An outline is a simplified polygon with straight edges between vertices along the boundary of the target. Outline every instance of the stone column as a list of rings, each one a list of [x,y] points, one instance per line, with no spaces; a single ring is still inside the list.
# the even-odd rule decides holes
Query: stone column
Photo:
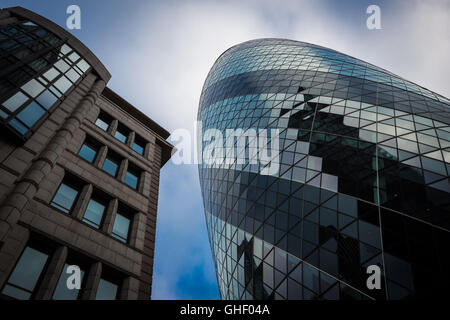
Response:
[[[51,259],[46,272],[42,281],[37,291],[35,299],[38,300],[51,300],[56,287],[62,272],[64,268],[65,262],[67,258],[68,252],[68,248],[65,246],[61,246],[56,250]]]
[[[107,131],[107,132],[113,136],[114,136],[115,133],[117,129],[118,125],[118,120],[113,120],[110,125]]]
[[[108,149],[108,147],[106,146],[101,146],[97,155],[93,164],[95,166],[99,168],[102,168],[103,165],[107,155]]]
[[[128,169],[128,159],[123,159],[125,160],[122,160],[118,171],[117,178],[119,181],[124,182],[125,176]]]
[[[107,233],[110,234],[112,232],[116,214],[118,209],[118,199],[114,199],[109,202],[109,203],[107,208],[105,214],[104,222],[102,227],[102,231]]]
[[[119,297],[120,300],[137,300],[138,296],[139,286],[139,280],[136,279],[132,277],[127,277],[123,282],[123,283],[120,290]]]
[[[72,211],[71,215],[80,221],[83,217],[85,212],[92,195],[93,189],[93,188],[92,184],[88,184],[83,187]]]
[[[102,271],[102,266],[101,262],[97,262],[93,264],[92,264],[88,272],[85,286],[82,295],[82,300],[95,300],[96,295]]]
[[[132,131],[128,136],[127,140],[127,144],[131,149],[133,145],[135,140],[135,134],[136,136],[135,132]]]

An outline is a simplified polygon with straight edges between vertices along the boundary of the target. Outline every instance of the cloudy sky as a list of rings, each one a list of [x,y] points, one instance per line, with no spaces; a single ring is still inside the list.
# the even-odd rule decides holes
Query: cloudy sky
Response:
[[[450,0],[423,1],[329,0],[287,0],[267,1],[261,0],[211,1],[89,0],[20,0],[0,0],[0,8],[19,5],[30,9],[65,27],[67,16],[66,9],[69,4],[78,4],[81,9],[81,29],[71,31],[96,54],[113,75],[109,86],[131,103],[170,131],[180,128],[192,130],[202,86],[208,72],[217,57],[229,47],[250,39],[269,37],[287,38],[322,45],[369,62],[450,98],[450,87],[448,77],[450,73]],[[153,299],[219,299],[219,295],[205,225],[197,169],[194,165],[177,166],[170,162],[162,169],[158,218],[153,291]],[[381,7],[381,30],[369,30],[366,26],[366,7],[375,3]]]

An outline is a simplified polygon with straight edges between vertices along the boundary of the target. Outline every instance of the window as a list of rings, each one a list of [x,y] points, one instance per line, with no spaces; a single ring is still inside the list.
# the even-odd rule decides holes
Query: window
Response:
[[[130,168],[129,168],[126,173],[124,182],[129,186],[134,189],[137,189],[139,181],[139,174],[134,170]]]
[[[69,214],[76,199],[78,194],[78,191],[72,186],[63,181],[60,186],[53,199],[51,203],[52,206],[68,214]]]
[[[98,229],[99,229],[102,222],[103,216],[105,209],[105,205],[100,202],[100,201],[93,199],[91,199],[84,214],[82,221]]]
[[[87,141],[85,141],[85,142],[80,149],[78,155],[87,161],[91,163],[93,163],[95,159],[96,155],[98,151],[98,148],[94,146],[94,145]]]
[[[64,266],[55,290],[52,297],[53,300],[77,300],[80,294],[81,289],[69,289],[67,286],[67,279],[72,275],[67,273],[67,269],[69,266],[68,262]],[[80,266],[80,275],[81,277],[80,282],[83,283],[83,279],[85,274],[85,272]]]
[[[102,278],[101,278],[99,282],[99,283],[96,295],[96,300],[116,300],[117,298],[118,289],[118,285],[106,280]]]
[[[124,126],[119,126],[114,135],[115,138],[123,143],[126,143],[128,135],[129,135],[129,130],[123,127]]]
[[[0,57],[0,69],[8,65],[15,64],[20,60],[29,59],[31,54],[36,57],[30,61],[22,61],[21,66],[2,80],[0,87],[0,121],[9,127],[16,134],[24,138],[29,136],[44,119],[48,117],[55,106],[63,95],[70,91],[74,86],[91,67],[69,46],[60,39],[37,26],[21,24],[6,28],[10,31],[14,30],[18,32],[6,34],[2,32],[4,37],[0,45],[3,53]]]
[[[36,285],[39,279],[48,259],[48,255],[36,249],[27,246],[22,254],[2,291],[3,294],[16,299],[23,300],[30,300]]]
[[[145,142],[137,136],[136,136],[132,147],[133,149],[133,150],[142,155],[144,154],[145,144]]]
[[[120,212],[117,212],[116,215],[113,228],[112,235],[115,238],[122,242],[127,243],[128,239],[129,231],[131,220],[128,216]]]
[[[105,131],[107,131],[111,123],[111,119],[106,115],[107,114],[101,113],[97,119],[95,123],[98,127]]]
[[[114,160],[110,157],[107,157],[104,162],[103,167],[102,165],[102,170],[106,172],[111,175],[111,176],[116,177],[119,165],[118,163],[119,163],[118,161]]]

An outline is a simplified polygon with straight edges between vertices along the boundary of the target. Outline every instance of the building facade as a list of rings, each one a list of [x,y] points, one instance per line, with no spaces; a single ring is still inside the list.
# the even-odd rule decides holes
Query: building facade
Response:
[[[228,129],[278,129],[279,135],[270,135],[270,145],[278,141],[280,153],[270,161],[278,167],[277,173],[265,174],[262,170],[267,163],[249,164],[251,151],[244,154],[245,163],[204,161],[210,156],[204,152],[199,172],[207,226],[221,295],[225,299],[395,299],[448,297],[450,261],[450,190],[449,181],[450,159],[450,100],[370,64],[327,48],[295,41],[276,39],[261,39],[243,43],[229,49],[218,58],[208,75],[201,96],[198,114],[204,135],[210,128],[224,132]],[[375,278],[377,269],[381,271],[379,289]],[[244,141],[246,149],[252,148],[251,138]],[[205,151],[210,140],[202,143]]]
[[[93,53],[72,35],[50,21],[26,9],[16,7],[0,10],[0,159],[0,299],[150,299],[160,169],[171,156],[172,147],[166,140],[170,134],[106,86],[111,75]],[[68,288],[68,282],[76,287]]]

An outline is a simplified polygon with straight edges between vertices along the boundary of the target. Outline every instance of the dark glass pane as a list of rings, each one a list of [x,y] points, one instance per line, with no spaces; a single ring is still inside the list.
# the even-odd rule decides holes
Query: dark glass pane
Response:
[[[99,118],[98,118],[95,123],[96,125],[105,131],[107,131],[109,127],[109,124],[103,120]]]
[[[15,119],[13,119],[8,123],[19,132],[22,134],[24,134],[29,130],[25,126]]]
[[[96,300],[116,300],[117,295],[118,287],[117,285],[103,279],[100,279],[96,295]]]
[[[118,213],[117,212],[113,228],[113,232],[112,236],[123,242],[127,242],[130,223],[130,219],[129,219],[122,215]]]
[[[8,280],[8,284],[16,286],[15,287],[7,286],[3,289],[2,293],[17,299],[29,299],[30,295],[33,291],[36,284],[48,258],[48,255],[27,246]]]
[[[77,300],[80,290],[78,289],[70,289],[67,287],[67,283],[68,277],[72,275],[72,273],[68,274],[66,269],[70,266],[67,264],[65,264],[52,298],[54,300]],[[81,277],[80,282],[82,283],[84,275],[84,271],[80,269],[80,275]]]
[[[119,165],[115,162],[107,158],[106,158],[104,163],[102,169],[103,170],[112,176],[114,176],[115,177],[117,172],[118,166]]]
[[[137,189],[138,183],[138,177],[134,174],[128,171],[126,173],[125,179],[125,183],[129,186],[135,189]]]
[[[45,90],[37,99],[37,100],[46,110],[50,109],[57,100],[57,99],[49,90]]]
[[[24,94],[22,92],[18,92],[10,98],[1,104],[3,105],[3,106],[12,112],[13,112],[23,105],[29,98]]]
[[[53,206],[62,211],[66,213],[69,213],[78,194],[78,191],[74,189],[63,183],[58,190],[51,204]]]
[[[115,138],[124,143],[126,143],[127,138],[126,135],[117,130],[114,136],[115,136]]]
[[[57,80],[54,84],[55,87],[63,93],[63,94],[67,92],[68,90],[72,85],[72,83],[64,76],[63,76]]]
[[[33,101],[18,114],[17,117],[19,119],[26,125],[31,128],[45,113],[45,110],[39,106],[36,102]]]
[[[79,156],[92,163],[94,160],[97,152],[94,148],[87,145],[88,144],[83,144],[79,152]]]
[[[91,199],[85,212],[83,220],[86,223],[96,228],[99,228],[102,220],[103,215],[105,208],[105,206],[98,202],[92,199]]]
[[[133,142],[133,149],[138,153],[142,155],[143,155],[144,149],[143,147],[135,142],[134,144]]]

